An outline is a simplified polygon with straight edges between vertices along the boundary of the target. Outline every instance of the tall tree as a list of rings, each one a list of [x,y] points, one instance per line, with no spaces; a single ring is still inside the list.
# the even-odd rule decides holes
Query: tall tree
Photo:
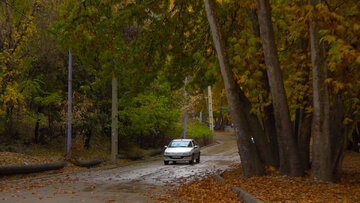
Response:
[[[293,132],[289,109],[280,67],[274,35],[273,25],[272,25],[270,4],[268,0],[258,0],[258,17],[263,48],[264,52],[266,68],[273,102],[275,121],[277,129],[279,147],[280,161],[280,173],[293,176],[302,176],[304,172],[300,162],[294,132]]]
[[[333,181],[333,168],[331,164],[331,160],[330,117],[329,91],[326,83],[327,75],[325,41],[321,42],[319,32],[314,26],[314,18],[311,18],[309,27],[311,50],[312,71],[313,89],[313,111],[312,134],[313,138],[312,159],[312,169],[311,174],[312,178],[328,181]],[[315,7],[320,3],[320,0],[309,0],[309,4]]]
[[[264,169],[261,162],[255,146],[251,141],[251,135],[246,114],[243,113],[241,101],[242,101],[241,97],[242,93],[236,84],[233,75],[229,62],[225,46],[225,43],[221,33],[217,15],[216,10],[216,5],[214,0],[204,0],[207,15],[210,26],[212,32],[213,40],[217,53],[221,72],[224,84],[229,105],[230,112],[235,128],[235,133],[237,140],[240,157],[242,162],[242,166],[244,175],[248,177],[256,175],[264,175]]]

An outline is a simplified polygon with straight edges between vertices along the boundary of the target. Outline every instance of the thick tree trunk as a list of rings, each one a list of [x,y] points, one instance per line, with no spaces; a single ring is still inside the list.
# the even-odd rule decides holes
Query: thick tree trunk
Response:
[[[303,109],[299,109],[297,113],[297,118],[295,122],[297,127],[295,129],[297,140],[298,145],[299,153],[300,160],[305,171],[306,170],[310,169],[310,147],[311,129],[312,115],[310,114],[306,114]]]
[[[360,146],[357,144],[360,143],[360,135],[357,131],[353,130],[357,127],[355,126],[354,125],[351,129],[351,133],[350,135],[352,138],[352,145],[349,147],[351,147],[350,149],[356,152],[360,152]],[[360,123],[357,128],[360,129]]]
[[[344,152],[346,148],[346,146],[345,135],[347,138],[347,131],[345,131],[343,124],[342,125],[344,119],[343,108],[343,96],[342,92],[340,92],[334,97],[333,108],[332,106],[330,125],[331,146],[332,152],[331,157],[333,177],[334,180],[337,180],[341,178],[342,170],[342,163],[344,156]]]
[[[245,114],[246,118],[248,122],[249,128],[251,130],[251,134],[254,139],[256,147],[262,161],[265,165],[269,165],[271,166],[278,167],[278,163],[276,160],[276,152],[272,151],[271,145],[268,138],[267,137],[264,130],[260,124],[259,120],[258,119],[255,115],[250,113],[251,109],[251,104],[247,98],[246,98],[244,93],[240,90],[240,97],[242,106],[243,114]]]
[[[288,105],[278,58],[274,35],[273,26],[272,27],[270,5],[268,0],[258,0],[258,16],[260,28],[260,32],[264,53],[266,67],[273,103],[275,120],[278,137],[280,160],[280,173],[292,176],[302,176],[304,173],[299,158],[295,136],[293,132]]]
[[[207,15],[210,26],[212,32],[213,40],[217,53],[221,72],[224,83],[225,88],[229,105],[230,112],[235,128],[235,133],[237,140],[243,171],[244,176],[247,177],[259,175],[264,175],[264,169],[261,162],[255,146],[251,140],[251,131],[249,127],[247,119],[244,113],[243,113],[240,95],[241,93],[233,77],[233,74],[229,63],[228,58],[225,47],[224,39],[222,37],[219,26],[216,10],[215,0],[204,0]]]
[[[330,115],[331,115],[330,126],[330,130],[332,155],[331,156],[332,168],[334,176],[334,180],[340,179],[342,172],[342,163],[344,156],[344,152],[347,146],[346,138],[350,136],[349,134],[351,130],[345,129],[343,122],[345,116],[344,113],[344,91],[339,91],[333,98],[333,103]],[[344,69],[340,79],[340,82],[344,83],[345,77],[346,69]]]
[[[265,112],[264,123],[264,128],[265,134],[269,142],[273,156],[275,161],[275,165],[274,166],[278,168],[280,164],[279,161],[279,147],[278,143],[277,134],[276,130],[275,121],[272,104],[264,108]]]
[[[265,107],[264,117],[263,121],[264,127],[264,131],[265,135],[260,137],[264,138],[261,141],[261,146],[257,146],[260,153],[261,157],[266,157],[265,161],[264,161],[266,165],[271,165],[275,167],[279,167],[279,154],[277,137],[276,130],[275,121],[273,111],[273,107],[272,102],[269,106]],[[256,10],[252,9],[247,9],[248,15],[252,23],[252,27],[254,36],[260,38],[260,30]],[[270,92],[270,90],[267,73],[265,70],[262,70],[264,77],[265,75],[264,85],[266,90]],[[259,52],[261,48],[261,43],[257,43],[256,47]],[[260,142],[255,139],[256,144]],[[266,144],[266,148],[261,147]],[[255,128],[260,129],[255,126]]]
[[[313,26],[310,20],[310,29],[311,55],[312,64],[313,86],[313,113],[312,134],[313,138],[312,155],[312,165],[311,178],[329,181],[333,181],[334,179],[332,171],[331,156],[330,124],[330,118],[329,97],[328,88],[325,80],[327,77],[327,72],[325,64],[324,49],[323,44],[321,44],[318,32]],[[309,0],[309,3],[315,6],[320,1],[316,0]]]

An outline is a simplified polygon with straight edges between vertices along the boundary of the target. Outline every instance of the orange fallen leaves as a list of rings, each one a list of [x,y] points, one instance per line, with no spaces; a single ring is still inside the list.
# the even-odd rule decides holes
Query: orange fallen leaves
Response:
[[[232,170],[224,172],[223,176],[227,181],[229,183],[237,186],[249,192],[258,198],[268,202],[280,201],[281,202],[291,201],[300,202],[360,202],[360,153],[347,152],[344,159],[343,170],[343,175],[340,181],[336,183],[331,183],[322,181],[318,181],[310,179],[309,176],[298,178],[285,176],[281,176],[276,172],[272,170],[272,175],[259,177],[245,178],[241,178],[241,170],[239,166]]]
[[[309,178],[309,170],[306,177],[297,177],[297,178],[279,175],[279,171],[274,168],[267,168],[267,172],[272,175],[259,177],[243,178],[240,164],[233,164],[231,170],[226,171],[221,175],[227,180],[224,182],[216,182],[214,176],[208,176],[201,180],[195,180],[186,184],[182,184],[174,191],[178,198],[190,202],[240,202],[235,193],[230,189],[230,184],[235,185],[247,191],[256,197],[266,202],[360,202],[360,153],[350,152],[346,152],[343,164],[343,176],[339,182],[333,183],[313,180]]]
[[[200,180],[196,180],[188,184],[182,185],[176,189],[176,193],[180,196],[181,199],[192,202],[240,202],[236,194],[232,192],[229,184],[220,182],[216,182],[215,177],[213,176]]]
[[[48,163],[52,162],[52,160],[41,157],[36,157],[23,154],[19,153],[9,152],[0,152],[0,166],[11,165],[33,164],[44,163]]]

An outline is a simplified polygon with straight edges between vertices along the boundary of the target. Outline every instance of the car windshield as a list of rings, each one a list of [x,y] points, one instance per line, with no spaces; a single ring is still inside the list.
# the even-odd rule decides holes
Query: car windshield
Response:
[[[189,147],[191,146],[191,142],[189,141],[173,141],[171,142],[169,147]]]

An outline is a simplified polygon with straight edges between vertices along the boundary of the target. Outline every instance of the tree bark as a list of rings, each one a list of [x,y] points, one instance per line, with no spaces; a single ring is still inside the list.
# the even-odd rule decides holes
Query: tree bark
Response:
[[[240,90],[240,102],[242,106],[242,114],[245,114],[245,118],[248,122],[250,132],[252,137],[254,138],[255,144],[261,160],[262,160],[263,164],[278,167],[278,164],[276,160],[276,156],[274,152],[271,147],[269,140],[266,135],[264,130],[260,124],[259,120],[255,115],[250,113],[251,109],[251,104],[247,98],[246,98],[244,93]]]
[[[278,137],[280,161],[280,170],[281,174],[293,176],[303,176],[304,174],[299,158],[295,136],[293,132],[288,105],[278,58],[274,35],[273,26],[272,27],[270,5],[268,0],[258,0],[258,17],[260,28],[260,34],[262,41],[263,48],[266,67],[273,103],[275,120]]]
[[[275,164],[274,166],[278,168],[280,164],[279,161],[279,147],[278,143],[277,136],[275,121],[273,110],[273,106],[272,104],[264,108],[265,112],[264,123],[264,128],[265,134],[268,140],[269,140],[269,144],[271,148],[272,153],[274,158]]]
[[[313,20],[311,18],[309,29],[310,33],[311,53],[312,66],[313,88],[313,111],[312,134],[313,138],[312,155],[312,167],[311,176],[312,178],[327,181],[333,181],[334,179],[332,172],[331,157],[330,123],[330,118],[329,97],[328,88],[325,80],[327,77],[327,70],[325,64],[324,50],[323,43],[320,43],[320,38],[317,30],[312,25]],[[318,4],[320,0],[309,0],[309,4],[314,6]]]
[[[278,168],[279,166],[279,154],[277,138],[275,122],[273,111],[273,105],[272,102],[269,106],[265,107],[265,115],[263,120],[264,126],[264,135],[259,137],[263,138],[260,140],[255,140],[256,144],[260,142],[260,146],[257,145],[257,147],[260,152],[261,157],[266,158],[264,162],[267,165],[271,165]],[[252,9],[247,9],[248,15],[252,23],[252,29],[255,37],[260,38],[260,30],[256,10]],[[266,90],[270,93],[270,90],[267,73],[265,70],[262,70],[264,77],[265,75],[264,85]],[[261,43],[257,43],[256,47],[259,52],[261,48]],[[252,127],[258,128],[260,122],[257,121],[258,125]],[[266,146],[265,148],[262,146]]]
[[[332,166],[333,180],[335,181],[341,178],[342,170],[342,164],[344,156],[344,152],[346,148],[346,144],[345,137],[348,137],[348,131],[346,131],[343,124],[342,124],[344,119],[343,106],[343,92],[339,92],[338,94],[334,96],[333,103],[332,112],[331,110],[330,130],[331,152],[332,150],[331,157]]]
[[[237,141],[240,157],[242,163],[243,173],[245,177],[260,175],[264,175],[264,169],[261,162],[255,146],[251,140],[251,135],[247,119],[245,114],[243,113],[240,95],[241,93],[233,77],[233,74],[229,62],[225,47],[224,39],[222,37],[216,11],[216,5],[214,0],[204,0],[208,20],[212,33],[213,41],[216,49],[220,66],[220,69],[224,83],[225,88],[230,112],[235,128],[235,133]]]
[[[297,140],[300,160],[304,170],[306,170],[310,169],[310,147],[311,129],[312,115],[310,114],[306,114],[303,109],[299,109],[297,113],[296,125],[298,126],[296,129]]]
[[[344,112],[344,93],[341,89],[333,98],[333,103],[330,115],[330,134],[332,154],[331,155],[332,168],[334,177],[334,181],[340,179],[342,172],[342,163],[344,156],[344,152],[347,146],[346,138],[350,136],[352,132],[347,128],[343,125],[344,117],[345,117]],[[345,75],[348,68],[344,69],[340,77],[340,82],[345,83]]]

